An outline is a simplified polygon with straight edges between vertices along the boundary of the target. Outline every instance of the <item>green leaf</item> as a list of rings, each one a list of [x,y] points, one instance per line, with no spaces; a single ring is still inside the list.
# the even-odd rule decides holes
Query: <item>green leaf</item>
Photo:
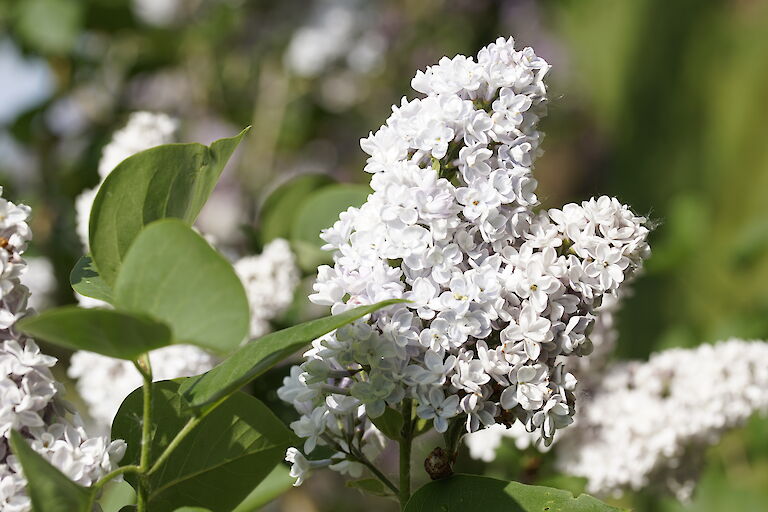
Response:
[[[104,301],[110,303],[112,302],[112,290],[101,278],[93,263],[93,261],[90,255],[85,255],[77,261],[70,274],[70,283],[74,291],[82,295]]]
[[[390,439],[396,441],[400,439],[404,421],[402,414],[391,407],[386,407],[384,413],[380,416],[376,418],[370,418],[374,425],[384,434]]]
[[[130,506],[136,502],[136,494],[131,485],[124,481],[111,480],[104,486],[102,494],[97,501],[101,508],[102,512],[118,512],[122,510],[127,506]]]
[[[575,498],[570,492],[547,487],[535,486],[472,475],[455,475],[447,479],[430,482],[413,494],[406,507],[404,512],[432,512],[438,510],[445,512],[464,512],[468,510],[481,510],[485,512],[620,512],[620,509],[610,506],[584,493]]]
[[[85,309],[72,306],[66,306],[60,308],[48,310],[40,314],[22,319],[17,325],[19,330],[31,336],[45,340],[54,344],[76,350],[85,350],[120,359],[133,360],[145,352],[171,344],[171,331],[167,326],[144,315],[104,309]]]
[[[232,512],[253,512],[270,502],[293,487],[296,478],[290,476],[288,467],[283,464],[278,464],[272,471]]]
[[[81,486],[71,480],[30,447],[26,440],[16,431],[12,431],[10,441],[11,449],[13,453],[20,461],[28,481],[27,490],[32,502],[34,512],[90,512],[90,507],[93,496],[92,490]]]
[[[388,300],[371,305],[361,306],[337,315],[333,315],[301,324],[278,331],[252,341],[239,349],[224,361],[208,372],[200,376],[188,379],[182,384],[181,391],[192,407],[201,407],[211,403],[235,391],[254,379],[279,362],[305,346],[315,339],[383,307],[405,301],[399,300]]]
[[[131,156],[119,164],[102,183],[92,206],[89,228],[89,239],[93,259],[103,280],[110,285],[114,284],[122,261],[133,241],[144,226],[156,220],[170,217],[182,219],[187,225],[192,225],[214,187],[225,165],[248,129],[234,137],[216,141],[209,147],[198,144],[171,144],[154,147]]]
[[[392,491],[383,484],[380,480],[373,478],[365,478],[367,479],[351,480],[346,482],[346,487],[355,488],[361,490],[362,492],[376,496],[385,497],[393,496]]]
[[[85,7],[83,3],[76,0],[26,0],[15,4],[15,30],[22,40],[37,52],[59,55],[66,54],[73,48],[82,29]]]
[[[361,185],[340,184],[325,187],[309,196],[299,208],[293,221],[291,232],[291,243],[296,253],[299,265],[305,270],[312,271],[319,265],[330,262],[332,258],[332,253],[321,249],[325,242],[320,237],[321,230],[331,227],[339,218],[340,213],[353,206],[358,207],[364,203],[372,190],[367,186]]]
[[[314,243],[301,240],[291,240],[291,248],[296,257],[297,264],[301,270],[315,274],[318,266],[328,264],[332,264],[332,253],[321,249]]]
[[[210,509],[198,507],[190,507],[184,506],[186,507],[181,507],[176,509],[174,512],[213,512]]]
[[[239,346],[248,334],[250,310],[243,286],[230,263],[180,219],[166,219],[152,223],[140,233],[125,258],[115,286],[115,306],[123,310],[144,313],[167,324],[171,328],[174,343],[189,343],[221,353],[226,353]]]
[[[338,219],[340,213],[353,206],[359,208],[366,200],[372,189],[365,185],[338,184],[325,187],[314,193],[301,205],[294,220],[291,232],[292,239],[301,240],[315,244],[319,247],[325,244],[319,236],[321,230],[332,226]]]
[[[417,418],[413,434],[414,438],[422,435],[432,430],[433,424],[432,420],[428,420],[420,418]]]
[[[180,443],[168,458],[149,477],[149,510],[156,512],[171,512],[182,506],[204,507],[214,512],[230,512],[282,461],[288,447],[294,439],[292,434],[266,406],[255,398],[244,393],[235,393],[205,416]],[[178,393],[179,382],[164,381],[153,384],[152,459],[156,460],[177,434],[194,415]],[[142,392],[137,390],[126,398],[119,410],[112,429],[113,438],[124,438],[128,447],[122,464],[137,464],[140,458],[141,428]],[[135,485],[136,474],[126,475],[126,480]]]
[[[315,191],[334,182],[329,176],[321,174],[304,174],[295,177],[284,183],[274,190],[266,199],[260,211],[260,242],[265,244],[276,238],[290,238],[294,219],[298,211],[296,206],[303,204],[305,198]]]

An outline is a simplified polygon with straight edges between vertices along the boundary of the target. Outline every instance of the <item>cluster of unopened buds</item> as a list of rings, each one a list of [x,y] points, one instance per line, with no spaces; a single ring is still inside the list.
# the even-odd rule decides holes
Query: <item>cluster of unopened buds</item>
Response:
[[[564,358],[590,354],[589,332],[604,294],[614,294],[648,256],[646,221],[614,198],[601,197],[557,209],[539,210],[532,168],[543,136],[536,127],[545,112],[546,90],[543,80],[550,66],[529,48],[515,50],[512,39],[500,39],[481,50],[476,59],[462,56],[444,59],[415,76],[411,86],[425,97],[402,101],[379,130],[360,142],[369,156],[365,170],[370,173],[373,192],[362,207],[349,209],[322,235],[328,250],[334,250],[334,266],[321,266],[311,300],[338,312],[387,299],[407,299],[315,341],[301,365],[294,367],[278,393],[302,415],[291,427],[305,440],[304,451],[309,455],[319,443],[338,451],[331,459],[310,461],[294,448],[288,454],[299,480],[310,468],[325,464],[343,472],[360,471],[359,461],[374,455],[382,437],[372,422],[389,408],[433,422],[438,433],[459,428],[467,433],[496,424],[521,424],[546,444],[573,419],[576,379],[565,369]]]

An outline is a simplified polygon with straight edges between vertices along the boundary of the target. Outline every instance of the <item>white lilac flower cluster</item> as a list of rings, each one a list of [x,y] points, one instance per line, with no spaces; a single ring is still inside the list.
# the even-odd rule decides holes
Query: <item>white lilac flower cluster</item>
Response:
[[[594,348],[588,357],[567,357],[566,362],[566,369],[577,377],[579,384],[577,395],[579,399],[579,410],[589,407],[589,401],[592,395],[591,390],[598,386],[614,350],[618,337],[618,332],[615,325],[615,316],[621,303],[618,294],[609,293],[604,295],[600,306],[595,309],[595,319],[589,337]],[[511,439],[517,449],[524,450],[533,447],[542,452],[547,452],[552,447],[537,442],[537,435],[527,431],[522,424],[516,423],[509,426],[497,424],[464,436],[463,440],[468,448],[470,457],[487,462],[495,460],[497,451],[505,438]],[[577,411],[572,426],[565,430],[560,430],[551,442],[555,443],[563,436],[567,436],[579,427],[579,412]],[[625,285],[622,289],[622,297],[629,290]]]
[[[261,337],[271,331],[270,321],[286,310],[293,300],[295,290],[300,280],[300,275],[295,256],[291,250],[288,242],[283,239],[275,239],[266,245],[261,254],[257,255],[244,257],[235,262],[234,267],[244,286],[249,301],[251,318],[250,334],[251,338]]]
[[[703,462],[701,458],[707,446],[716,443],[726,430],[742,425],[754,413],[768,413],[768,342],[731,340],[711,345],[702,345],[693,349],[671,349],[652,355],[648,362],[619,363],[610,368],[600,383],[592,392],[595,396],[580,410],[575,427],[567,431],[558,444],[557,466],[565,472],[586,478],[588,491],[597,494],[620,494],[623,489],[637,490],[650,486],[665,488],[683,501],[690,498]]]
[[[34,449],[75,482],[88,486],[115,467],[124,454],[126,444],[122,441],[110,442],[108,437],[88,437],[77,414],[61,399],[62,387],[54,378],[50,369],[56,362],[55,358],[43,354],[33,340],[17,332],[14,328],[15,322],[31,312],[27,306],[30,291],[19,281],[27,267],[22,255],[32,235],[26,221],[30,212],[29,208],[0,198],[0,457],[0,509],[9,512],[30,512],[31,504],[19,461],[11,451],[8,441],[13,430],[19,431]]]
[[[613,198],[603,197],[538,213],[532,167],[543,135],[535,127],[545,112],[546,90],[543,79],[550,66],[529,48],[515,50],[512,39],[500,39],[480,51],[476,59],[459,55],[417,73],[411,85],[426,97],[401,102],[381,129],[360,142],[369,157],[365,170],[372,174],[371,186],[374,191],[362,207],[348,209],[322,236],[334,253],[335,266],[320,266],[312,302],[331,306],[334,314],[365,304],[398,297],[411,302],[393,306],[315,341],[303,364],[294,368],[278,393],[303,415],[291,427],[305,440],[305,452],[311,452],[318,443],[339,447],[338,459],[358,449],[371,427],[366,418],[377,418],[388,406],[398,408],[405,398],[415,400],[418,417],[433,421],[436,431],[445,432],[451,423],[463,422],[468,433],[497,423],[511,425],[518,421],[546,442],[573,420],[575,379],[561,361],[567,355],[584,355],[590,352],[589,330],[604,293],[614,293],[649,254],[645,221]]]
[[[102,183],[116,166],[129,156],[158,145],[170,143],[175,141],[178,124],[177,120],[165,114],[142,111],[131,114],[125,127],[115,132],[110,142],[104,147],[98,169]],[[88,249],[88,239],[90,214],[93,202],[101,184],[95,187],[84,191],[76,198],[76,231],[84,247]]]

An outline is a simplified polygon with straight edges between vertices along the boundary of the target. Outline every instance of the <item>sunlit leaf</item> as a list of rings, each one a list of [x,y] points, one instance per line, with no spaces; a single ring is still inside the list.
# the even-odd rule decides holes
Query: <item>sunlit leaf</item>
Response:
[[[226,353],[239,346],[246,336],[249,328],[249,305],[241,282],[230,263],[180,219],[165,219],[147,226],[139,235],[126,256],[115,286],[115,306],[122,310],[144,313],[170,326],[175,343],[189,343],[221,353]]]
[[[547,487],[529,485],[473,475],[455,475],[449,478],[428,483],[413,494],[406,507],[404,512],[464,512],[468,510],[479,510],[486,512],[620,512],[620,509],[610,506],[584,493],[575,498],[570,492]]]
[[[389,438],[396,441],[400,439],[404,421],[402,414],[391,407],[386,407],[383,414],[375,418],[371,418],[371,420],[377,428]]]
[[[283,464],[278,464],[272,471],[232,512],[252,512],[258,510],[265,505],[292,488],[296,479],[290,476],[288,467]]]
[[[153,512],[171,512],[182,506],[202,507],[215,512],[230,512],[283,460],[286,449],[294,439],[293,435],[262,402],[244,393],[235,393],[206,415],[150,477],[149,509]],[[179,384],[171,380],[153,384],[153,412],[152,459],[156,460],[193,415],[178,392]],[[125,439],[128,447],[122,464],[137,464],[140,458],[141,424],[137,419],[142,415],[142,390],[135,390],[121,405],[112,428],[112,437]],[[126,479],[135,485],[135,475],[127,475]]]
[[[45,311],[38,315],[27,317],[18,322],[17,328],[28,335],[39,338],[54,344],[76,350],[85,350],[120,359],[133,360],[143,353],[171,344],[171,331],[167,326],[144,315],[104,309],[85,309],[72,306],[66,306]]]
[[[187,379],[182,386],[181,391],[189,403],[194,407],[200,407],[211,403],[240,388],[263,373],[271,367],[305,346],[315,339],[355,320],[382,308],[403,301],[397,300],[389,300],[370,305],[357,307],[338,315],[334,315],[311,321],[272,333],[251,342],[239,349],[219,365],[203,375]]]
[[[101,185],[92,206],[89,228],[89,237],[92,256],[99,273],[104,281],[110,285],[114,284],[121,263],[133,241],[144,226],[156,220],[170,217],[181,219],[189,225],[193,223],[213,189],[224,167],[247,130],[234,137],[216,141],[209,147],[198,144],[171,144],[159,146],[137,153],[118,164]]]
[[[320,248],[325,243],[320,237],[321,230],[331,227],[339,218],[340,213],[351,207],[359,207],[364,203],[371,192],[369,187],[361,185],[340,184],[325,187],[312,194],[301,204],[297,206],[298,210],[294,218],[291,233],[291,243],[296,253],[299,265],[306,270],[314,270],[318,265],[330,262],[333,254]]]
[[[329,185],[334,182],[329,176],[322,174],[304,174],[295,177],[282,184],[268,196],[260,210],[260,241],[265,244],[276,238],[290,238],[294,219],[299,210],[298,206],[302,204],[308,196],[318,189]]]

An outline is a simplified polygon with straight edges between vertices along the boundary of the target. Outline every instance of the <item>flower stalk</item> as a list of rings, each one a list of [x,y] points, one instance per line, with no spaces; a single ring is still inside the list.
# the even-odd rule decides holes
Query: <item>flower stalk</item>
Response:
[[[403,426],[399,443],[399,500],[401,505],[401,509],[404,510],[411,494],[411,477],[410,473],[411,467],[411,455],[413,435],[413,403],[411,399],[403,400],[401,412],[403,417]]]
[[[143,402],[142,433],[140,457],[139,470],[139,483],[137,493],[137,512],[147,512],[150,491],[149,484],[149,467],[151,459],[151,436],[153,397],[152,383],[153,383],[151,366],[148,355],[144,354],[135,364],[136,368],[141,374],[143,378]]]

